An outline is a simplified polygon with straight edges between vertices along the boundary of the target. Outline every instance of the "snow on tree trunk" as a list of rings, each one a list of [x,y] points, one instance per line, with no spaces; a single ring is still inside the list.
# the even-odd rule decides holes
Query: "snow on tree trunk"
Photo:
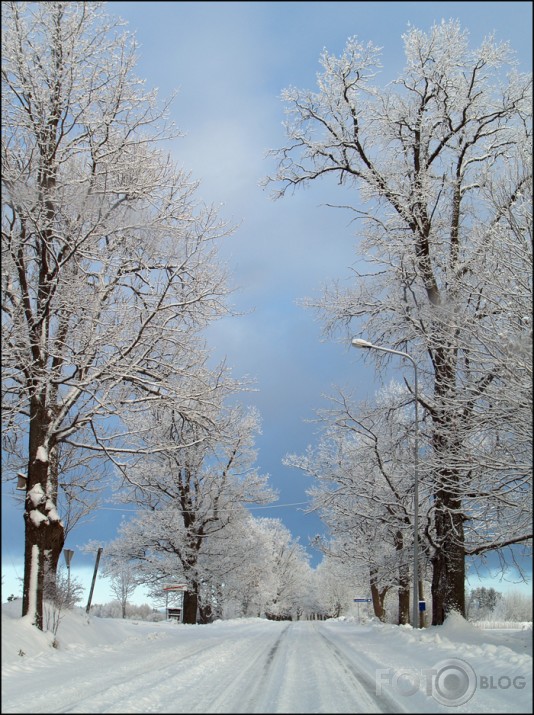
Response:
[[[43,595],[45,587],[45,580],[50,577],[51,572],[55,575],[55,569],[64,544],[64,529],[58,514],[55,503],[49,492],[47,451],[39,446],[36,458],[28,470],[28,484],[25,505],[25,563],[23,593],[23,614],[31,616],[33,622],[39,629],[43,630]]]

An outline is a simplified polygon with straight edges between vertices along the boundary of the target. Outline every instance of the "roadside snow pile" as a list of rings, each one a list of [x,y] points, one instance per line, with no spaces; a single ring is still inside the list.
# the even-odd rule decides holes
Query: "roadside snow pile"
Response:
[[[57,651],[74,648],[94,648],[115,645],[131,637],[136,632],[136,626],[141,623],[152,632],[157,624],[117,619],[104,619],[88,616],[83,608],[76,608],[62,613],[56,638],[51,631],[42,632],[32,625],[30,617],[21,617],[22,599],[18,599],[2,605],[2,667],[40,656],[45,652],[49,652],[51,656]]]

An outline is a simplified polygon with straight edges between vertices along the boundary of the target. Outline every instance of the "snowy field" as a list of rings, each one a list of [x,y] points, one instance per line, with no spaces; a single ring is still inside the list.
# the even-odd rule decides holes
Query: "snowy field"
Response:
[[[66,614],[60,622],[55,649],[52,634],[38,632],[20,613],[21,601],[2,605],[2,713],[446,713],[532,713],[532,625],[517,623],[517,629],[480,629],[455,616],[441,626],[421,630],[377,623],[359,624],[350,619],[321,622],[275,622],[258,619],[230,620],[195,626],[164,622],[157,623],[88,617],[82,608]]]

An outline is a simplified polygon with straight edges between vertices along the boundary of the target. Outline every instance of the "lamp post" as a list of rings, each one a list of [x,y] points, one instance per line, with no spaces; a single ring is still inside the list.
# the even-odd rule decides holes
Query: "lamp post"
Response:
[[[68,573],[68,583],[67,587],[68,601],[69,607],[70,605],[70,564],[74,551],[69,549],[65,549],[63,550]]]
[[[400,356],[410,360],[414,369],[415,422],[414,451],[414,522],[413,529],[414,533],[413,538],[414,542],[413,553],[413,593],[412,616],[412,624],[413,628],[418,628],[419,620],[419,563],[418,548],[419,544],[418,527],[418,508],[419,504],[418,487],[418,391],[418,377],[416,361],[407,353],[384,347],[375,345],[363,339],[353,338],[351,342],[352,346],[361,349],[373,349]]]

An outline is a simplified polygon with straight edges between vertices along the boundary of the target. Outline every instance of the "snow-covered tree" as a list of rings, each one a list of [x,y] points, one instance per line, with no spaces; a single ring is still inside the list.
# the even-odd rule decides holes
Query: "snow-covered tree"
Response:
[[[253,517],[247,510],[227,528],[209,537],[201,560],[213,593],[220,599],[221,613],[226,616],[265,616],[274,620],[297,619],[317,610],[312,580],[313,572],[309,565],[309,557],[304,548],[279,519]]]
[[[492,588],[479,587],[469,591],[468,602],[468,617],[472,620],[486,620],[491,616],[503,594]]]
[[[359,333],[375,345],[410,353],[419,368],[423,395],[417,396],[430,418],[428,465],[432,478],[432,523],[426,530],[431,545],[433,620],[438,625],[450,609],[465,613],[465,556],[528,541],[531,537],[532,417],[532,244],[531,76],[518,71],[511,47],[488,36],[477,49],[470,49],[468,32],[453,20],[434,25],[428,33],[412,26],[403,37],[407,62],[398,79],[381,88],[375,82],[381,67],[379,48],[351,37],[340,57],[323,52],[317,92],[290,88],[282,93],[287,107],[287,145],[273,152],[279,167],[270,181],[278,183],[277,196],[326,176],[339,179],[342,204],[353,212],[359,228],[358,257],[351,286],[330,285],[320,299],[307,301],[322,317],[327,335],[341,330],[344,340]],[[380,365],[392,360],[388,353],[370,350],[365,355]],[[406,378],[413,398],[413,379]]]
[[[60,481],[57,453],[61,442],[122,458],[140,451],[144,410],[165,403],[192,422],[204,420],[204,407],[225,380],[208,379],[207,357],[199,331],[225,311],[226,279],[216,255],[217,240],[229,232],[212,208],[199,205],[195,199],[196,185],[185,172],[176,168],[160,147],[177,136],[154,92],[148,92],[134,73],[136,45],[131,35],[104,14],[100,3],[56,2],[41,3],[2,2],[2,286],[3,432],[7,444],[17,433],[26,439],[25,566],[23,610],[42,629],[42,596],[45,570],[55,571],[64,540],[64,529],[57,508]],[[127,413],[136,413],[128,428],[121,418]],[[190,388],[195,390],[194,411],[190,399]]]
[[[105,556],[102,571],[102,577],[108,577],[110,590],[117,600],[121,607],[121,616],[124,620],[127,615],[127,607],[129,599],[132,597],[139,585],[139,575],[133,565],[128,562],[121,562],[115,559]]]
[[[126,610],[126,618],[131,619],[155,622],[165,620],[165,614],[161,611],[148,604],[143,604],[139,605],[133,604],[128,604]],[[112,601],[105,604],[95,604],[91,606],[91,614],[101,618],[122,618],[122,604],[118,601]]]
[[[60,623],[66,611],[74,608],[82,599],[84,591],[84,587],[79,580],[70,576],[70,572],[65,573],[65,569],[60,566],[54,575],[55,577],[52,582],[50,573],[49,578],[45,580],[44,593],[44,602],[43,613],[45,630],[51,631],[56,636]]]
[[[187,585],[184,601],[184,623],[196,623],[198,610],[202,621],[210,619],[212,604],[212,591],[221,585],[212,563],[221,546],[222,532],[245,517],[245,504],[267,503],[275,497],[268,484],[268,476],[260,475],[255,465],[254,439],[260,428],[259,415],[254,409],[247,410],[239,406],[227,407],[212,403],[207,424],[190,423],[177,414],[158,411],[147,425],[145,452],[153,452],[139,457],[138,462],[123,470],[122,498],[138,505],[139,514],[121,528],[118,541],[105,549],[121,560],[133,559],[146,583],[158,591],[165,582],[179,580]],[[159,445],[158,450],[151,451],[150,442]],[[202,593],[208,597],[202,602]]]
[[[298,619],[307,605],[306,596],[310,588],[311,569],[309,565],[309,557],[305,549],[284,525],[280,519],[263,518],[257,520],[257,527],[263,534],[262,538],[267,540],[269,547],[269,559],[265,565],[266,582],[269,586],[270,598],[265,604],[265,613],[268,618],[275,620]]]
[[[371,594],[376,595],[377,616],[382,617],[383,596],[391,589],[397,589],[399,602],[399,623],[409,623],[411,579],[411,568],[413,564],[414,525],[413,521],[414,477],[413,471],[414,451],[410,392],[393,382],[377,394],[375,405],[362,404],[355,406],[343,392],[330,398],[332,407],[317,412],[323,426],[317,447],[309,447],[305,456],[288,455],[284,461],[313,478],[315,484],[307,491],[336,544],[344,543],[348,559],[366,567],[369,573]],[[419,537],[420,569],[422,573],[427,549],[422,533]],[[421,510],[428,509],[428,501],[424,499],[424,490],[420,488]],[[325,546],[327,554],[331,547]],[[423,513],[422,524],[426,521]]]
[[[532,624],[533,617],[532,598],[532,594],[526,594],[516,590],[512,590],[502,594],[498,600],[492,614],[492,620],[501,621],[529,622]]]
[[[206,575],[205,581],[214,596],[212,610],[218,613],[219,617],[259,617],[264,614],[265,606],[274,596],[274,585],[270,567],[272,552],[271,543],[261,525],[261,521],[253,517],[249,510],[243,509],[241,515],[235,514],[231,524],[211,536],[201,557],[203,570]],[[207,594],[203,594],[202,601],[206,600]]]
[[[318,607],[317,611],[331,618],[336,618],[349,613],[354,599],[361,591],[362,587],[358,580],[358,575],[353,563],[345,564],[343,560],[335,557],[325,556],[313,572],[312,581],[315,590]],[[364,585],[364,593],[367,593],[367,589]]]

